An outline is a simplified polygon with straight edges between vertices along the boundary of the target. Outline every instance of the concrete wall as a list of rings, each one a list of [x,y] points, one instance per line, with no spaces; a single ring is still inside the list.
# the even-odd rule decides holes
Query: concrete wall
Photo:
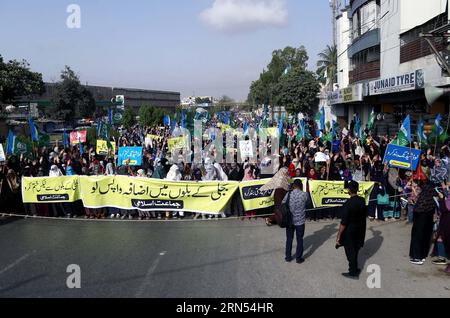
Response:
[[[337,53],[338,57],[337,66],[338,75],[337,76],[339,88],[344,88],[349,85],[349,81],[350,61],[346,52],[351,42],[351,37],[350,22],[347,11],[343,11],[341,16],[337,20],[337,33],[338,35],[336,43],[337,47]]]
[[[381,1],[381,16],[387,15],[381,21],[381,43],[380,47],[381,55],[381,62],[380,69],[382,78],[388,77],[392,75],[399,75],[419,69],[423,69],[425,73],[425,81],[427,84],[436,85],[442,84],[443,79],[440,68],[436,61],[434,54],[408,62],[400,64],[400,35],[410,29],[412,24],[412,19],[416,20],[415,26],[422,25],[434,16],[429,16],[431,11],[436,11],[437,16],[440,13],[435,8],[440,6],[442,0],[398,0],[396,1]],[[435,9],[431,10],[425,10],[424,14],[428,19],[424,21],[421,11],[428,4]],[[412,17],[413,13],[416,16]]]

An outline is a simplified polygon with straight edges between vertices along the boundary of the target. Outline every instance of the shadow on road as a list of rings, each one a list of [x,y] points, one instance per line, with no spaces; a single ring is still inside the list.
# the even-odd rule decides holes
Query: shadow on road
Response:
[[[243,259],[259,257],[276,253],[281,253],[279,252],[283,250],[283,248],[279,248],[271,250],[264,252],[255,254],[243,255],[232,258],[224,259],[216,261],[206,263],[202,264],[188,266],[180,268],[169,270],[164,270],[156,272],[152,275],[159,275],[170,274],[197,269],[203,268],[204,267],[217,265],[225,263],[234,262],[238,260],[242,260]]]
[[[24,218],[16,217],[0,217],[0,226],[15,222],[16,221],[22,220]]]
[[[22,286],[26,285],[30,283],[41,279],[48,276],[45,274],[41,274],[25,280],[15,283],[12,285],[5,288],[0,289],[0,294],[3,294],[9,291],[12,291]]]
[[[366,241],[365,245],[360,254],[360,265],[362,269],[366,267],[365,266],[366,262],[376,254],[381,247],[383,243],[384,239],[381,234],[383,233],[381,231],[371,228],[369,229],[372,233],[373,237]]]
[[[307,251],[304,255],[305,260],[310,257],[326,242],[334,235],[337,235],[338,227],[337,229],[337,224],[330,224],[315,232],[304,239],[304,250]]]

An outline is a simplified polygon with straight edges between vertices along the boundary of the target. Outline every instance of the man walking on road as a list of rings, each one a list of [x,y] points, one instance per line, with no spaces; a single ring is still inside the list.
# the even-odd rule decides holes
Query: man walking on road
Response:
[[[291,254],[294,236],[295,232],[297,237],[296,260],[298,264],[304,263],[303,255],[304,249],[303,244],[303,240],[305,232],[306,212],[306,208],[309,201],[309,194],[302,191],[303,185],[301,180],[297,179],[294,182],[292,191],[285,196],[282,203],[284,204],[288,201],[290,211],[292,215],[292,223],[287,225],[286,230],[286,256],[285,260],[290,263],[293,259]]]
[[[348,191],[351,198],[344,204],[342,212],[342,219],[341,224],[337,238],[336,246],[337,250],[340,246],[344,246],[346,255],[349,263],[349,272],[341,274],[345,277],[352,279],[358,279],[361,271],[358,267],[358,258],[359,250],[364,246],[366,230],[367,207],[364,198],[357,195],[359,188],[359,184],[352,180],[348,185]]]

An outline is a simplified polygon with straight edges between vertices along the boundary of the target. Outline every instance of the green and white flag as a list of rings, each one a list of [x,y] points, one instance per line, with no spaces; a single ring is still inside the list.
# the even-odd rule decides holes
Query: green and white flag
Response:
[[[371,130],[372,130],[376,117],[376,115],[373,109],[372,111],[369,118],[368,125],[368,129]]]
[[[411,132],[410,117],[409,114],[403,123],[398,134],[398,138],[391,143],[397,145],[402,146],[409,146],[411,142]]]

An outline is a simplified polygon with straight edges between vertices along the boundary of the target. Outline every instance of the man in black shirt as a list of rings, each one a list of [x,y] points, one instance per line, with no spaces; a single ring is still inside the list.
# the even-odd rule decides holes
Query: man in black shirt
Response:
[[[360,249],[364,246],[366,230],[367,207],[364,198],[357,195],[359,188],[359,184],[352,180],[348,185],[348,191],[351,198],[344,204],[342,212],[342,219],[341,224],[337,238],[336,248],[343,246],[349,263],[349,272],[341,274],[345,277],[353,279],[358,279],[361,271],[358,267],[358,254]]]

